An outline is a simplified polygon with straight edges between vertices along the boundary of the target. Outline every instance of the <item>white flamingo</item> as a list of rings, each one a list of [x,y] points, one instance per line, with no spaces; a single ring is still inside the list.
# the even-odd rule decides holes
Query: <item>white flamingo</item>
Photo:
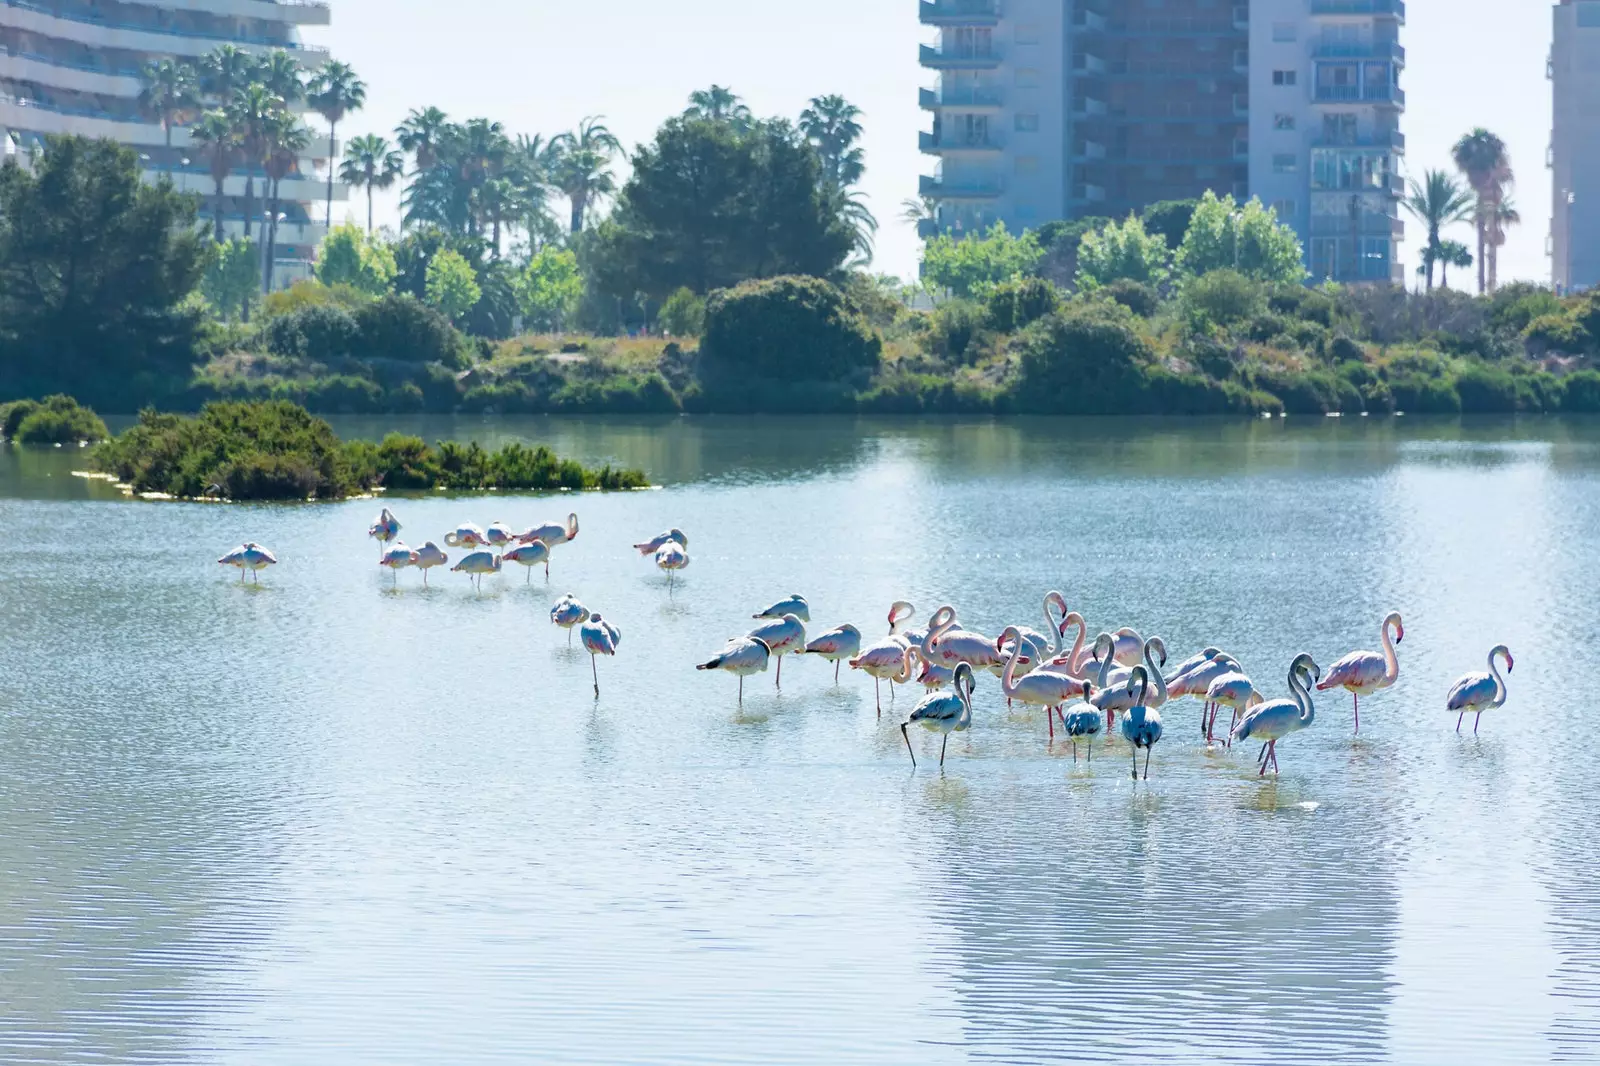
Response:
[[[566,630],[568,635],[568,644],[571,644],[573,628],[589,620],[590,616],[589,610],[569,593],[564,595],[551,609],[550,614],[552,623]]]
[[[1264,742],[1258,760],[1260,764],[1258,776],[1263,776],[1269,763],[1277,774],[1276,743],[1285,736],[1308,728],[1314,723],[1316,714],[1311,695],[1311,686],[1321,675],[1320,669],[1309,654],[1301,653],[1292,661],[1288,674],[1288,682],[1292,695],[1292,699],[1281,699],[1263,703],[1246,712],[1231,732],[1232,738],[1241,741],[1256,739]]]
[[[1486,710],[1497,709],[1505,704],[1508,696],[1508,688],[1496,665],[1496,656],[1503,656],[1507,674],[1513,672],[1514,662],[1511,652],[1505,644],[1499,644],[1488,653],[1489,673],[1470,673],[1463,676],[1452,686],[1447,698],[1447,709],[1459,711],[1457,728],[1459,734],[1465,713],[1475,713],[1474,735],[1477,735],[1482,713]]]
[[[1317,685],[1318,692],[1341,687],[1352,693],[1354,711],[1355,733],[1359,734],[1359,697],[1393,686],[1399,677],[1399,665],[1395,647],[1403,640],[1404,630],[1401,614],[1391,611],[1382,622],[1380,632],[1383,648],[1382,652],[1366,651],[1353,652],[1336,661]],[[1394,630],[1394,638],[1390,638],[1391,626]]]
[[[599,690],[596,662],[599,654],[614,657],[621,638],[620,629],[602,618],[600,614],[594,613],[579,628],[580,641],[585,649],[590,654],[595,696],[598,700]]]
[[[543,563],[548,581],[549,576],[550,548],[545,542],[537,540],[527,543],[522,543],[504,552],[501,558],[503,562],[520,564],[526,568],[525,583],[531,583],[532,568]]]
[[[393,584],[397,585],[398,573],[400,569],[417,565],[419,557],[417,552],[409,548],[402,542],[397,542],[385,549],[380,559],[380,565],[391,569]]]
[[[570,513],[565,522],[546,523],[529,529],[517,535],[518,542],[525,544],[541,541],[551,547],[569,542],[577,537],[579,530],[578,516],[574,513]]]
[[[502,564],[500,557],[489,551],[477,551],[466,556],[451,568],[452,572],[465,572],[481,592],[482,575],[500,572]]]
[[[1113,641],[1112,659],[1113,665],[1128,668],[1139,664],[1143,655],[1143,639],[1138,632],[1128,627],[1123,627],[1108,635]],[[1095,645],[1088,649],[1079,651],[1077,658],[1070,664],[1075,672],[1082,674],[1089,672],[1090,666],[1090,658],[1100,642],[1098,637]]]
[[[379,542],[381,555],[386,545],[398,536],[401,526],[398,520],[388,508],[383,507],[379,516],[369,528],[368,535]]]
[[[1156,655],[1163,662],[1166,658],[1164,642],[1157,636],[1143,642],[1145,664],[1131,669],[1114,667],[1112,656],[1105,656],[1100,661],[1101,667],[1095,683],[1096,690],[1088,701],[1105,712],[1107,732],[1114,726],[1117,712],[1130,710],[1135,704],[1136,698],[1149,708],[1158,708],[1167,702],[1169,695]],[[1144,669],[1148,691],[1150,679],[1154,680],[1154,692],[1140,691],[1136,697],[1133,687],[1127,683],[1132,680],[1132,671]],[[1097,639],[1095,649],[1097,654],[1114,646],[1114,635],[1102,633]]]
[[[459,548],[471,550],[487,547],[489,543],[485,531],[474,523],[467,523],[458,526],[456,530],[446,534],[445,539],[446,545],[453,548]]]
[[[839,677],[840,662],[852,658],[860,652],[862,636],[858,628],[850,624],[844,624],[819,635],[806,644],[803,650],[804,654],[817,655],[827,661],[831,661],[835,666],[835,679],[837,684]]]
[[[689,565],[689,556],[685,549],[675,541],[669,541],[656,552],[654,561],[658,569],[667,573],[669,578],[669,590],[673,585],[676,572],[685,568]]]
[[[517,533],[506,523],[498,520],[491,523],[485,530],[485,540],[490,547],[503,552],[508,546],[514,544],[517,540]]]
[[[901,731],[915,768],[917,762],[906,730],[910,724],[919,724],[928,730],[942,733],[940,764],[942,768],[949,734],[970,729],[972,714],[971,698],[975,682],[973,670],[970,664],[963,662],[956,666],[951,693],[930,693],[917,704],[907,721],[902,723]]]
[[[1229,671],[1216,678],[1207,689],[1205,695],[1207,701],[1213,708],[1211,723],[1206,730],[1207,742],[1211,742],[1217,709],[1226,705],[1232,712],[1228,736],[1231,748],[1232,733],[1244,713],[1264,702],[1264,698],[1247,675],[1238,671]]]
[[[1102,712],[1087,700],[1093,686],[1086,680],[1082,685],[1082,700],[1057,710],[1057,715],[1061,718],[1064,730],[1072,742],[1075,763],[1078,758],[1077,743],[1079,739],[1088,739],[1088,761],[1092,762],[1092,738],[1099,735],[1101,728]]]
[[[633,546],[641,555],[652,556],[662,547],[669,542],[675,542],[684,548],[688,547],[688,538],[680,529],[673,528],[646,541]]]
[[[861,670],[874,678],[877,712],[881,718],[881,682],[885,679],[902,684],[910,679],[914,652],[912,646],[897,638],[890,638],[874,644],[864,649],[848,663],[851,668]]]
[[[739,699],[742,704],[742,689],[745,676],[767,670],[772,652],[770,646],[763,640],[757,637],[736,637],[731,639],[717,655],[705,663],[697,665],[696,670],[723,670],[739,677]]]
[[[954,682],[955,668],[928,662],[922,655],[918,647],[913,645],[910,649],[913,657],[913,661],[919,666],[915,681],[923,685],[926,691],[930,692],[942,689]]]
[[[759,639],[767,644],[771,652],[778,659],[775,686],[781,688],[781,673],[782,657],[786,654],[802,652],[806,643],[806,633],[801,619],[792,612],[779,618],[768,620],[751,630],[746,636]]]
[[[448,564],[448,555],[431,540],[426,542],[422,547],[416,550],[417,559],[414,565],[422,571],[425,588],[428,584],[428,569]]]
[[[952,667],[957,663],[965,662],[976,668],[985,668],[1000,664],[1002,660],[996,641],[978,634],[958,629],[955,624],[956,616],[953,606],[943,605],[935,612],[928,636],[923,645],[922,654],[929,662]]]
[[[809,607],[805,598],[798,594],[793,594],[786,599],[779,601],[756,613],[752,617],[758,619],[780,619],[787,615],[793,615],[805,623],[810,621]]]
[[[1153,672],[1144,666],[1135,666],[1131,670],[1127,685],[1130,693],[1137,689],[1137,694],[1122,720],[1121,727],[1122,736],[1132,745],[1133,768],[1132,775],[1136,781],[1139,777],[1137,750],[1142,746],[1146,751],[1144,778],[1148,780],[1149,759],[1154,746],[1162,737],[1163,728],[1160,711],[1147,703],[1145,698],[1151,676],[1155,678],[1160,688],[1161,675],[1158,671]],[[1148,643],[1146,653],[1148,659]]]
[[[1206,696],[1210,686],[1216,679],[1230,672],[1243,672],[1237,659],[1217,650],[1215,654],[1189,669],[1177,671],[1168,686],[1169,699],[1184,697],[1200,698],[1203,702],[1200,732],[1210,742],[1214,725],[1214,710]],[[1208,654],[1216,649],[1207,649]]]
[[[1000,639],[1002,645],[1009,645],[1009,653],[1001,678],[1002,691],[1008,699],[1044,708],[1051,740],[1054,736],[1054,709],[1084,692],[1085,680],[1051,668],[1037,669],[1020,678],[1015,677],[1016,668],[1026,644],[1017,627],[1008,627]]]
[[[277,563],[276,556],[269,550],[255,542],[246,542],[228,552],[217,560],[219,564],[238,567],[240,571],[240,582],[244,583],[246,573],[250,574],[253,582],[259,584],[259,571]]]

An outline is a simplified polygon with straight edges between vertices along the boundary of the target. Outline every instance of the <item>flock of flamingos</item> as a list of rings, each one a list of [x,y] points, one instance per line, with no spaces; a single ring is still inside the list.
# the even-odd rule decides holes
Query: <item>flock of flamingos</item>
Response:
[[[1210,646],[1164,674],[1168,655],[1161,637],[1143,638],[1130,627],[1101,633],[1089,644],[1087,622],[1054,590],[1043,598],[1044,632],[1012,624],[996,639],[961,628],[953,606],[939,606],[922,629],[910,627],[915,607],[901,600],[889,607],[886,636],[867,644],[859,628],[846,623],[807,640],[810,613],[806,598],[795,594],[754,614],[758,624],[696,668],[736,675],[741,702],[744,677],[767,671],[774,658],[779,686],[784,655],[812,655],[834,663],[836,683],[842,662],[875,678],[878,716],[882,716],[881,684],[921,683],[927,692],[900,728],[914,767],[917,762],[907,729],[914,724],[941,734],[940,766],[950,733],[970,729],[976,670],[987,670],[997,676],[1007,701],[1043,708],[1053,740],[1058,722],[1078,755],[1078,744],[1118,730],[1131,747],[1134,779],[1139,777],[1139,749],[1144,748],[1144,777],[1148,778],[1150,752],[1163,736],[1162,706],[1183,696],[1203,701],[1199,727],[1208,744],[1218,742],[1217,716],[1226,707],[1232,717],[1219,742],[1259,741],[1258,772],[1277,771],[1277,741],[1310,727],[1317,720],[1312,692],[1343,688],[1352,694],[1355,731],[1360,733],[1359,698],[1393,686],[1400,676],[1396,646],[1405,637],[1401,614],[1391,611],[1380,624],[1381,651],[1353,651],[1323,671],[1308,653],[1296,655],[1287,674],[1291,698],[1267,700],[1233,656]],[[483,575],[501,571],[506,562],[548,570],[552,550],[579,535],[576,514],[566,520],[518,532],[498,521],[484,529],[468,523],[445,535],[446,546],[468,551],[450,571],[465,573],[480,589]],[[1467,713],[1475,714],[1475,735],[1483,712],[1503,706],[1509,694],[1497,660],[1511,673],[1515,661],[1503,643],[1488,653],[1488,671],[1465,674],[1448,691],[1447,709],[1458,712],[1458,733]],[[551,622],[578,637],[590,657],[595,693],[599,695],[597,657],[616,655],[622,632],[568,594],[550,610]],[[391,569],[420,568],[426,585],[428,569],[447,564],[448,554],[431,540],[416,550],[399,541],[400,523],[386,507],[368,531],[380,544],[380,565]],[[687,535],[675,528],[634,546],[670,578],[689,564]],[[278,559],[263,546],[249,541],[217,560],[255,578]]]

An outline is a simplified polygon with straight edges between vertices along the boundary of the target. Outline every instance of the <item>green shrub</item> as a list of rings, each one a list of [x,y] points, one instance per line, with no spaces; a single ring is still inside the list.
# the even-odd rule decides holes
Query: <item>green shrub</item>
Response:
[[[1444,377],[1431,377],[1415,373],[1390,376],[1387,384],[1392,396],[1395,410],[1418,414],[1448,414],[1459,413],[1462,409],[1462,402],[1453,381]]]
[[[1143,404],[1143,371],[1156,357],[1150,345],[1135,327],[1136,319],[1127,308],[1107,300],[1084,304],[1075,304],[1038,322],[1023,338],[1021,350],[1021,374],[1013,396],[1018,410],[1054,413],[1120,413]]]
[[[1543,315],[1531,320],[1521,334],[1529,353],[1536,355],[1555,353],[1574,355],[1582,354],[1593,346],[1594,338],[1572,315],[1562,312]]]
[[[1002,282],[994,287],[986,301],[987,323],[990,328],[1003,333],[1013,332],[1059,309],[1061,302],[1061,291],[1049,281],[1037,277],[1019,278]]]
[[[317,379],[305,390],[303,402],[308,409],[324,413],[377,413],[384,410],[385,391],[374,381],[351,375],[335,375]]]
[[[989,313],[984,305],[972,300],[955,299],[947,301],[936,308],[924,320],[925,347],[930,354],[951,363],[960,364],[970,362],[969,349],[975,349],[973,342],[988,325]]]
[[[1519,409],[1517,385],[1511,375],[1498,367],[1474,366],[1466,369],[1457,375],[1455,383],[1462,413],[1500,413],[1513,412]]]
[[[355,319],[359,332],[358,355],[363,358],[382,358],[414,363],[436,362],[451,367],[463,368],[470,363],[464,339],[442,314],[410,296],[390,294],[370,303],[356,311]]]
[[[0,437],[9,440],[14,440],[22,421],[31,414],[40,408],[39,402],[31,399],[22,399],[0,405]]]
[[[308,304],[288,313],[269,319],[259,333],[260,340],[270,353],[284,357],[309,359],[321,362],[332,362],[350,357],[358,342],[360,332],[355,317],[343,308],[332,304]]]
[[[1262,312],[1265,306],[1264,288],[1261,284],[1233,270],[1215,270],[1188,280],[1182,288],[1182,306],[1192,322],[1227,327],[1250,320]]]
[[[1256,375],[1257,384],[1281,399],[1286,413],[1297,415],[1317,415],[1342,410],[1342,391],[1339,380],[1324,372],[1290,373],[1279,371],[1263,371]],[[1355,399],[1359,406],[1359,393]],[[1344,386],[1352,388],[1347,381]]]
[[[1346,334],[1341,333],[1334,336],[1327,346],[1327,352],[1329,361],[1335,364],[1360,363],[1365,360],[1365,351],[1362,345]]]
[[[41,402],[23,401],[8,405],[4,412],[4,436],[20,444],[66,444],[106,440],[109,434],[103,421],[91,410],[78,404],[71,396],[51,395]]]
[[[836,287],[816,277],[787,276],[749,282],[713,293],[707,303],[705,332],[701,344],[702,370],[707,377],[737,378],[751,375],[779,382],[854,383],[862,387],[880,365],[882,340]]]
[[[1564,410],[1588,413],[1600,413],[1600,371],[1592,370],[1582,370],[1569,375],[1566,379],[1562,405]]]
[[[1160,295],[1153,286],[1126,278],[1121,278],[1100,289],[1097,295],[1105,296],[1126,307],[1136,315],[1147,318],[1155,314],[1160,305]]]
[[[662,306],[658,315],[658,324],[674,337],[699,337],[704,330],[706,302],[687,287],[681,287],[670,295]]]

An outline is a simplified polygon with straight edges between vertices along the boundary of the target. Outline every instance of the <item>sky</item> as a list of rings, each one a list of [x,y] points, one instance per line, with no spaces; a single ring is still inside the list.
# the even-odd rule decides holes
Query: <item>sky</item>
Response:
[[[355,67],[368,86],[368,106],[341,125],[340,138],[373,131],[387,136],[412,107],[438,106],[457,119],[482,116],[503,122],[509,132],[552,135],[599,114],[628,148],[648,140],[664,118],[683,109],[690,91],[714,83],[732,87],[758,115],[796,117],[812,96],[838,92],[863,109],[868,172],[862,186],[880,222],[875,270],[914,277],[919,243],[912,228],[899,220],[900,202],[916,193],[918,173],[932,173],[934,159],[918,153],[916,133],[930,122],[917,105],[917,88],[934,81],[917,63],[917,44],[934,40],[933,30],[919,26],[917,0],[672,0],[589,0],[456,0],[332,0],[332,26],[306,29],[305,36]],[[1519,180],[1513,198],[1524,220],[1501,251],[1501,279],[1549,280],[1549,262],[1544,253],[1552,188],[1545,162],[1551,119],[1550,85],[1544,76],[1552,25],[1549,3],[1532,0],[1408,0],[1407,51],[1406,174],[1449,165],[1449,147],[1462,132],[1482,124],[1507,141]],[[398,225],[398,190],[377,200],[378,224]],[[364,195],[353,195],[348,217],[364,222]],[[1419,248],[1413,223],[1404,252],[1414,266]],[[1455,235],[1471,245],[1470,226]]]

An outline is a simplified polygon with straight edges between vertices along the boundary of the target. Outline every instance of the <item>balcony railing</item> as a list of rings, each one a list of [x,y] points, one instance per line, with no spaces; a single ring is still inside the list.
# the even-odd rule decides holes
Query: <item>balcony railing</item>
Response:
[[[1317,42],[1313,47],[1312,54],[1315,59],[1349,58],[1360,59],[1386,59],[1401,63],[1405,62],[1406,54],[1404,47],[1395,41],[1350,42],[1344,41]]]
[[[922,0],[920,7],[920,21],[927,25],[986,25],[995,23],[999,16],[998,0]]]
[[[5,6],[34,12],[46,16],[115,31],[147,33],[160,36],[260,46],[323,56],[329,52],[325,47],[308,45],[294,40],[218,30],[212,32],[156,23],[108,19],[95,9],[79,10],[61,9],[31,0],[0,0]]]
[[[97,65],[90,62],[77,62],[34,52],[9,50],[0,46],[0,56],[9,56],[37,61],[57,68],[112,77],[140,77],[143,69],[135,65],[124,67],[115,67],[105,64]]]
[[[1404,237],[1405,223],[1400,219],[1380,214],[1363,214],[1355,219],[1342,215],[1319,215],[1311,217],[1311,234],[1321,236],[1346,236],[1354,234],[1365,236],[1384,236],[1398,239]]]
[[[945,152],[998,152],[1001,146],[986,139],[974,139],[946,136],[942,138],[925,131],[919,131],[919,148],[921,152],[929,154],[941,154]]]
[[[1003,185],[997,180],[986,181],[971,179],[967,180],[949,181],[939,177],[920,175],[919,180],[919,195],[945,200],[950,199],[996,199],[1003,191]]]
[[[1353,16],[1366,15],[1396,18],[1403,21],[1407,15],[1404,0],[1311,0],[1311,13],[1315,16]]]
[[[923,110],[935,110],[941,107],[998,108],[1002,102],[1001,93],[996,89],[982,88],[924,89],[919,90],[919,104]]]
[[[1405,103],[1405,95],[1403,90],[1390,86],[1368,88],[1364,92],[1362,87],[1357,85],[1320,85],[1315,87],[1313,98],[1315,102],[1324,103],[1357,102],[1391,103],[1402,107]]]
[[[1077,161],[1092,161],[1101,160],[1106,157],[1106,149],[1102,143],[1086,140],[1076,147],[1073,158]]]
[[[937,69],[971,69],[992,68],[999,65],[1000,57],[997,53],[956,50],[948,52],[934,46],[923,45],[919,47],[919,61],[922,66]]]

